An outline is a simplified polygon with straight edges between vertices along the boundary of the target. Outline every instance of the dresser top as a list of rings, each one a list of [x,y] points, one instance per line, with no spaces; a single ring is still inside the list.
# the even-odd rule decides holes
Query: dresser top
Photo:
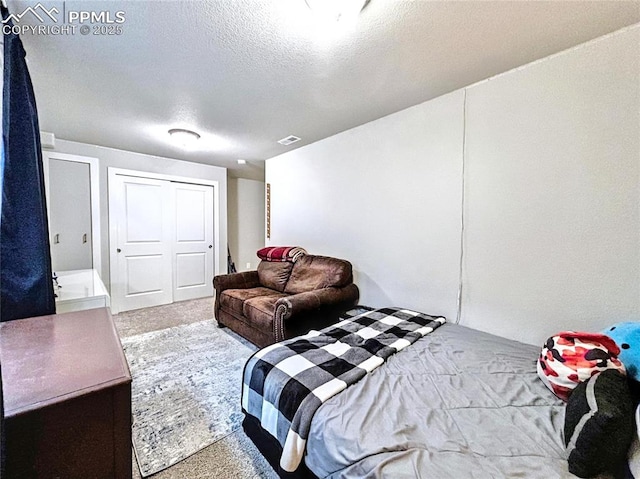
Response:
[[[4,399],[5,416],[9,417],[49,405],[54,404],[121,383],[129,383],[131,379],[125,357],[108,308],[95,309],[12,321],[0,323],[0,358]]]

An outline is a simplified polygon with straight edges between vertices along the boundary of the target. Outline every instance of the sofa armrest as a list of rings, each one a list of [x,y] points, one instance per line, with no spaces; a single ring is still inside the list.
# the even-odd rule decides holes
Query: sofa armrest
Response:
[[[260,285],[258,274],[256,270],[220,275],[215,276],[213,280],[213,286],[218,294],[223,291],[229,289],[245,289],[259,287]]]
[[[313,311],[323,307],[328,307],[351,304],[356,304],[359,297],[359,292],[358,287],[352,283],[342,288],[330,287],[296,294],[281,298],[276,302],[275,307],[274,330],[276,337],[276,342],[285,339],[284,326],[285,321],[294,316]]]

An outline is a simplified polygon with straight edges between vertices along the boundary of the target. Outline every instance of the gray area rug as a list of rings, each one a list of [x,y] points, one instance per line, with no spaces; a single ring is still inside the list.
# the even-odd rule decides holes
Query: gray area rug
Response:
[[[146,477],[174,464],[232,433],[240,428],[242,419],[240,396],[243,366],[250,355],[256,350],[254,346],[235,335],[228,334],[228,329],[219,329],[213,319],[123,338],[122,342],[132,375],[133,445],[142,476]]]

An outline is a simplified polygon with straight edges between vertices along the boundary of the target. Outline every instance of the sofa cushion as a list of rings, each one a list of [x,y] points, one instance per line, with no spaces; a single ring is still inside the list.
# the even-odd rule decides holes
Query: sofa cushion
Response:
[[[253,298],[275,296],[276,300],[283,295],[283,294],[268,288],[262,287],[255,287],[257,288],[239,289],[232,289],[224,290],[220,295],[220,307],[239,315],[243,315],[243,305],[246,300]]]
[[[257,269],[260,283],[262,286],[276,290],[283,293],[290,276],[294,263],[290,262],[277,262],[261,261],[259,264]]]
[[[273,323],[275,312],[275,303],[282,297],[286,297],[286,295],[281,293],[277,295],[256,297],[244,301],[243,313],[251,325],[264,333],[273,334]]]
[[[298,260],[294,265],[289,280],[286,285],[284,292],[290,294],[295,294],[330,287],[342,287],[352,282],[352,265],[347,261],[323,256],[305,255]]]

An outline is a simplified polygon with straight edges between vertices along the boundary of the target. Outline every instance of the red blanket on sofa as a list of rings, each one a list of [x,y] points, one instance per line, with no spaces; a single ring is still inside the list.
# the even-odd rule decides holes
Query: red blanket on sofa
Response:
[[[266,247],[257,251],[257,256],[262,260],[276,262],[283,262],[285,261],[294,262],[308,252],[300,247],[275,247]]]

